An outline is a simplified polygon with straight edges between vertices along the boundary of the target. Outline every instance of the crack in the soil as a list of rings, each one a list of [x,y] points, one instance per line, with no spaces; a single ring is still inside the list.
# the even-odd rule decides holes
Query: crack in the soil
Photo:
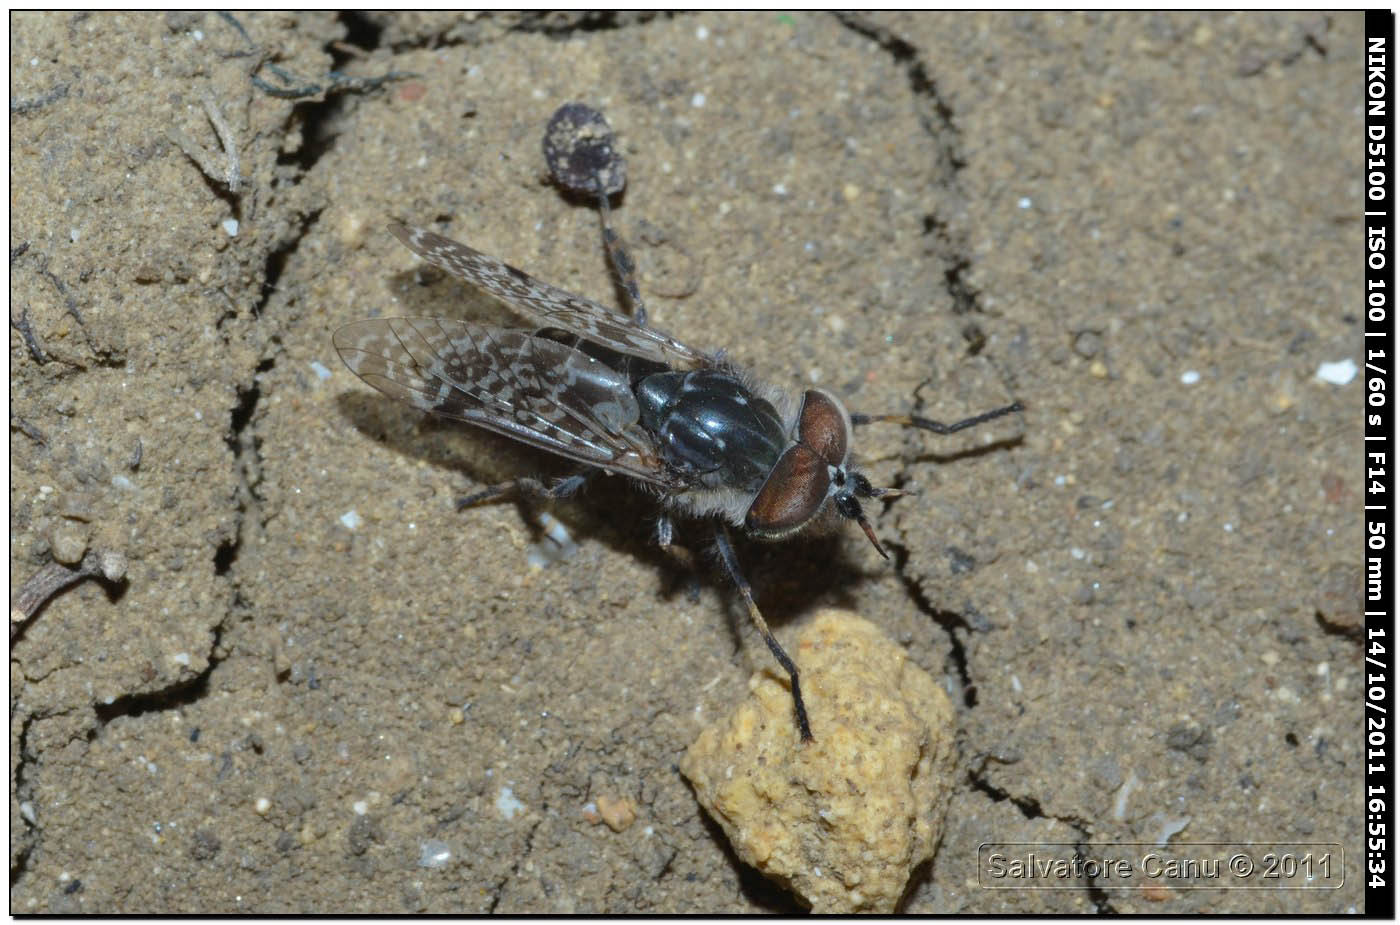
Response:
[[[326,206],[319,206],[310,209],[299,218],[298,226],[292,234],[267,253],[264,263],[264,272],[262,288],[259,300],[253,308],[252,314],[255,319],[261,317],[278,287],[288,261],[319,220]],[[319,132],[320,122],[306,122],[303,127],[304,132]],[[260,366],[256,372],[264,372],[272,366]],[[273,362],[271,358],[265,358],[261,363],[268,364]],[[322,118],[330,118],[323,114]]]
[[[19,757],[13,777],[16,803],[21,805],[32,797],[33,782],[28,779],[28,771],[35,756],[29,753],[28,742],[29,733],[36,717],[32,714],[28,714],[22,719],[16,745]],[[13,890],[28,869],[28,864],[37,840],[37,826],[24,818],[25,832],[19,839],[20,845],[13,858],[10,870],[10,883]]]
[[[488,914],[494,913],[501,900],[506,884],[517,875],[520,865],[531,853],[536,832],[544,819],[537,819],[526,834],[523,847],[516,857],[508,872],[497,881],[492,890],[492,900],[487,910]]]
[[[961,152],[961,133],[954,121],[955,108],[943,97],[916,45],[858,13],[836,13],[836,18],[845,27],[876,42],[906,73],[912,94],[919,102],[919,122],[934,146],[937,180],[958,198],[964,198],[957,175],[968,163]],[[943,265],[944,287],[952,302],[954,314],[964,317],[976,315],[982,311],[976,290],[967,282],[966,276],[973,263],[963,234],[956,232],[944,218],[930,212],[923,220],[924,236],[929,239],[931,251]],[[979,324],[969,317],[964,323],[961,332],[968,345],[968,353],[975,356],[984,348],[986,337]]]
[[[836,20],[847,28],[876,42],[905,71],[913,94],[926,103],[920,114],[921,125],[934,141],[939,151],[941,165],[954,173],[966,166],[966,161],[959,153],[961,134],[953,120],[954,110],[951,104],[943,97],[915,45],[859,13],[834,13]]]
[[[146,713],[176,709],[196,702],[207,693],[211,676],[223,659],[218,654],[224,630],[224,621],[214,627],[207,667],[198,674],[158,690],[124,695],[115,699],[109,704],[94,704],[93,709],[98,721],[99,730],[118,717],[137,717]]]
[[[1074,831],[1075,859],[1084,862],[1090,857],[1090,822],[1078,816],[1047,813],[1038,799],[1032,796],[1013,796],[1008,789],[998,787],[987,779],[984,773],[988,763],[997,758],[993,755],[984,754],[967,769],[968,779],[974,789],[990,798],[992,802],[1011,802],[1028,820],[1041,819],[1051,819],[1067,826]],[[1106,892],[1095,877],[1085,876],[1085,890],[1096,913],[1113,913],[1117,912]]]
[[[884,545],[891,553],[894,565],[893,570],[910,598],[918,609],[943,629],[950,643],[950,654],[960,682],[963,706],[971,710],[977,706],[977,685],[971,677],[966,648],[957,631],[974,629],[962,614],[935,606],[920,583],[906,568],[911,557],[908,548],[898,541],[887,540]]]
[[[835,13],[841,25],[876,42],[906,73],[912,93],[922,102],[918,119],[934,145],[936,166],[944,184],[955,197],[962,194],[957,174],[968,163],[960,153],[961,135],[954,121],[954,109],[939,90],[916,45],[859,13]],[[965,319],[962,331],[970,356],[980,353],[987,339],[974,317],[982,313],[977,291],[966,280],[973,261],[963,235],[952,228],[948,220],[932,212],[924,217],[924,235],[930,239],[930,252],[944,264],[944,287],[952,302],[954,314]],[[967,651],[959,631],[978,631],[976,612],[965,614],[935,606],[918,579],[906,569],[910,553],[903,544],[890,542],[895,572],[916,607],[944,629],[951,645],[950,655],[963,687],[963,705],[970,711],[978,706],[977,689]],[[989,756],[983,756],[981,763],[967,769],[971,786],[995,802],[1011,801],[1027,819],[1050,818],[1070,827],[1075,832],[1076,858],[1087,857],[1090,825],[1085,819],[1047,814],[1039,800],[1032,796],[1016,796],[992,784],[983,774]],[[1117,912],[1104,889],[1092,877],[1086,879],[1085,890],[1095,912]],[[895,486],[908,479],[907,471],[901,470]]]

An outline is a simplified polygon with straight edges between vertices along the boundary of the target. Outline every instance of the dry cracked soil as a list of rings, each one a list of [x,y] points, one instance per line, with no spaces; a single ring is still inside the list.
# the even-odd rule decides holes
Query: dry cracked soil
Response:
[[[11,16],[11,587],[87,548],[125,556],[125,581],[76,583],[20,624],[10,647],[11,907],[16,913],[792,911],[796,901],[738,863],[675,767],[686,746],[772,662],[704,552],[704,530],[681,524],[701,578],[654,547],[649,499],[607,478],[569,502],[456,509],[456,498],[506,477],[567,472],[560,460],[393,403],[347,372],[330,344],[337,326],[376,314],[467,317],[501,311],[420,264],[384,230],[391,219],[429,225],[563,287],[618,305],[594,213],[544,179],[540,138],[555,107],[579,99],[606,112],[628,161],[629,187],[614,211],[657,326],[793,388],[820,382],[857,410],[955,418],[1020,398],[1026,414],[951,438],[871,426],[858,446],[874,482],[920,490],[872,512],[893,560],[883,563],[858,531],[739,551],[770,621],[784,640],[823,605],[857,609],[945,684],[959,712],[958,774],[939,853],[910,883],[908,912],[1345,912],[1361,905],[1360,384],[1319,381],[1319,364],[1360,358],[1360,14],[398,15],[16,13]],[[1328,845],[1346,870],[1340,889],[1226,891],[1205,879],[1123,891],[1101,877],[1076,877],[1056,891],[990,882],[977,857],[984,843],[1155,844],[1167,841]],[[637,818],[616,832],[594,810],[625,801]],[[540,519],[548,511],[578,546],[565,558]]]

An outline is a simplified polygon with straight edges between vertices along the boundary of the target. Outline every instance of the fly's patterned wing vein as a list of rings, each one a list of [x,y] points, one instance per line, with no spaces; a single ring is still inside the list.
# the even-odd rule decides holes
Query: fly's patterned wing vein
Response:
[[[480,288],[533,320],[540,328],[557,327],[588,339],[617,352],[646,359],[676,368],[695,368],[705,364],[707,358],[699,352],[658,331],[635,324],[628,317],[590,300],[542,282],[496,258],[481,253],[465,245],[423,229],[394,224],[389,229],[403,244],[430,263]]]
[[[666,487],[672,487],[650,436],[637,424],[639,410],[625,378],[595,360],[565,346],[521,331],[441,319],[387,318],[355,322],[336,331],[334,345],[349,368],[371,386],[414,407],[481,426],[584,463],[633,476]]]

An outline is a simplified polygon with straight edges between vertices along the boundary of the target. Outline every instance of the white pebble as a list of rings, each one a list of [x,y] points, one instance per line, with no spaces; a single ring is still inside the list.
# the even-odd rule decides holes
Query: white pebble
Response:
[[[363,800],[353,802],[352,807],[352,811],[357,815],[362,816],[367,814],[368,808],[367,802]]]
[[[1358,372],[1357,364],[1350,358],[1335,362],[1325,362],[1320,364],[1315,375],[1318,379],[1331,384],[1340,386],[1348,384],[1354,379]]]
[[[439,868],[445,866],[452,858],[451,848],[444,842],[434,839],[424,840],[420,845],[420,857],[418,863],[420,867],[431,868]]]
[[[701,92],[696,92],[691,99],[691,105],[696,108],[700,108],[704,107],[706,101],[705,94]]]
[[[354,530],[363,523],[362,519],[353,508],[340,516],[339,520],[347,529]]]
[[[330,378],[331,374],[330,370],[324,365],[318,361],[313,360],[310,364],[311,369],[318,378],[322,380],[326,380]]]
[[[702,25],[697,28],[695,34],[697,39],[704,42],[709,36],[709,29]]]
[[[507,821],[512,820],[516,813],[525,809],[524,803],[515,798],[511,787],[503,787],[496,801],[496,808]]]
[[[1183,385],[1193,385],[1200,381],[1201,376],[1199,372],[1195,370],[1187,370],[1181,374],[1180,380]]]
[[[221,226],[229,237],[235,237],[239,230],[239,223],[237,219],[230,218],[222,221]]]
[[[254,804],[254,810],[259,815],[265,815],[270,811],[271,805],[271,801],[265,797],[258,797]]]

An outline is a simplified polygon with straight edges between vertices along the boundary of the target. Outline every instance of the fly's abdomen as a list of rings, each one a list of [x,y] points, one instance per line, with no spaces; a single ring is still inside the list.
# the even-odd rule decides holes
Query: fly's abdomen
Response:
[[[772,403],[753,395],[737,378],[715,369],[686,372],[669,371],[646,376],[636,388],[642,424],[658,437],[664,461],[678,470],[693,473],[707,486],[757,492],[773,468],[786,444],[782,423]]]

